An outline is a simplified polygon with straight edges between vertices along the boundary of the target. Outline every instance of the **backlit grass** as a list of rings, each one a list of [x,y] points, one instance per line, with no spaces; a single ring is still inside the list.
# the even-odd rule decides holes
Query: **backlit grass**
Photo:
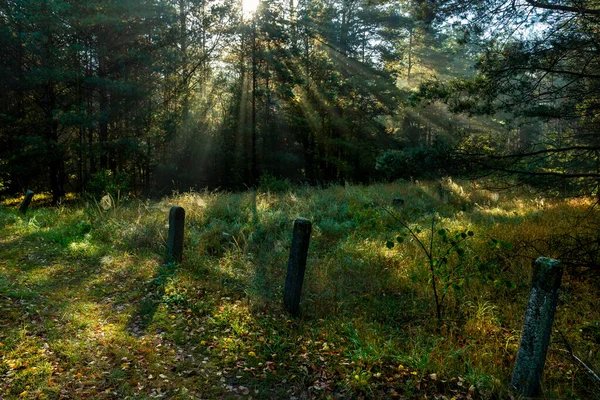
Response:
[[[563,256],[571,238],[585,237],[598,226],[598,214],[591,199],[541,201],[524,193],[493,193],[477,184],[446,181],[365,186],[336,186],[325,189],[296,188],[284,193],[184,193],[157,202],[130,200],[107,209],[82,202],[52,209],[40,207],[35,200],[26,217],[15,212],[20,199],[7,199],[0,211],[0,398],[284,398],[436,398],[506,398],[519,340],[523,314],[528,297],[532,260],[539,256]],[[543,383],[545,398],[597,398],[599,385],[582,363],[595,369],[600,341],[597,277],[581,267],[568,267],[565,276]],[[403,229],[388,212],[419,231],[419,240],[430,243],[432,217],[437,229],[474,231],[461,258],[451,258],[448,265],[461,265],[458,286],[449,288],[443,303],[443,320],[436,319],[427,260],[414,239],[386,247]],[[288,317],[281,305],[293,220],[301,215],[313,223],[300,320]],[[185,255],[182,264],[164,264],[168,211],[173,204],[186,209]],[[404,198],[403,207],[392,207],[392,198]],[[511,246],[490,246],[492,239]]]

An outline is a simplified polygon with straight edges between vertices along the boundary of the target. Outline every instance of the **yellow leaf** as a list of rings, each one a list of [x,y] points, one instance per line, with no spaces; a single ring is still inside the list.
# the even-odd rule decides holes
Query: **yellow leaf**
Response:
[[[255,352],[251,351],[249,353],[248,351],[248,356],[252,357],[256,357],[256,356]]]
[[[27,391],[23,391],[23,392],[19,394],[19,398],[20,396],[21,398],[25,397],[28,393]]]

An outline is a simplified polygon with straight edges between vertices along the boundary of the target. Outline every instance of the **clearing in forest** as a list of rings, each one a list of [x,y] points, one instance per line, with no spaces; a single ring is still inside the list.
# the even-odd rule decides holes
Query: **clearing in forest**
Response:
[[[340,398],[506,398],[528,298],[532,259],[542,256],[576,260],[571,248],[597,230],[598,212],[591,200],[538,200],[526,193],[490,192],[473,183],[458,184],[446,179],[443,183],[401,183],[367,186],[333,186],[327,189],[297,188],[281,193],[190,193],[175,195],[158,202],[129,200],[103,207],[94,202],[80,201],[56,208],[41,207],[37,199],[25,216],[17,212],[19,199],[6,200],[0,211],[0,399],[33,398]],[[598,362],[600,309],[597,277],[574,262],[566,266],[542,388],[546,398],[592,398],[600,393],[596,379],[585,368]],[[303,315],[296,320],[282,310],[282,296],[293,222],[298,216],[309,219],[313,226],[301,306]],[[180,264],[164,264],[169,208],[175,204],[186,209],[184,257]],[[438,287],[441,317],[437,318],[428,259],[420,241],[437,261],[434,276]],[[455,251],[448,251],[453,236],[462,241]]]

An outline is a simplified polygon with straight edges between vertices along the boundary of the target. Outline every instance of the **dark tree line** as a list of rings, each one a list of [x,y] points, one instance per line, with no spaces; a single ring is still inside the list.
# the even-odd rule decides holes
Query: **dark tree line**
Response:
[[[243,13],[241,2],[205,0],[80,1],[68,0],[2,0],[0,6],[0,190],[13,194],[30,187],[51,192],[56,203],[67,191],[98,193],[114,189],[148,194],[195,188],[242,189],[280,178],[304,183],[352,182],[489,171],[521,176],[533,184],[561,182],[563,190],[596,193],[600,170],[598,133],[598,11],[593,2],[549,1],[502,1],[464,2],[424,0],[388,1],[348,0],[264,0],[253,13]]]

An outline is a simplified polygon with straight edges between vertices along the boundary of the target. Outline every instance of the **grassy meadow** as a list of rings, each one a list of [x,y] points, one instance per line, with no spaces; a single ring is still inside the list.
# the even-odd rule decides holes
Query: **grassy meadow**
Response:
[[[175,194],[161,201],[119,200],[103,206],[95,201],[73,200],[57,208],[40,206],[44,196],[37,196],[25,217],[17,212],[20,199],[5,199],[0,209],[0,399],[228,398],[289,399],[325,398],[506,399],[528,298],[532,261],[539,256],[559,257],[570,239],[597,230],[600,214],[592,199],[544,200],[524,192],[492,192],[475,183],[442,181],[362,186],[334,186],[322,189],[300,187],[271,192]],[[583,268],[569,267],[565,271],[542,387],[544,399],[600,399],[600,384],[586,367],[599,366],[600,318],[598,277]],[[282,296],[294,218],[307,217],[313,224],[300,318],[293,319],[282,310]],[[175,204],[186,209],[185,255],[181,264],[164,264],[169,208]],[[437,318],[429,262],[421,242],[437,262],[436,280],[442,316]],[[393,198],[403,198],[404,204],[392,204]]]

